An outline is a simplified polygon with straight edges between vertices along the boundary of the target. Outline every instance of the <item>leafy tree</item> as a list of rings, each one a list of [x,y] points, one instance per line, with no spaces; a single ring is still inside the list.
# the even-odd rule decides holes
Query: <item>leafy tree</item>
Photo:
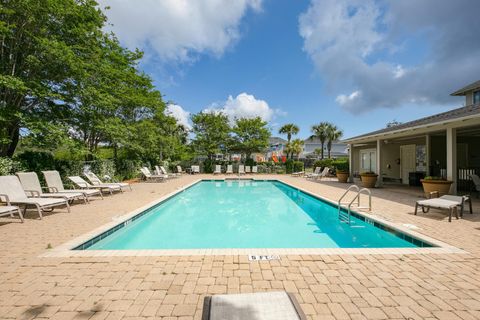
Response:
[[[92,61],[92,51],[98,47],[98,39],[103,36],[102,28],[106,21],[105,17],[97,7],[96,1],[90,0],[77,1],[73,0],[4,0],[0,5],[0,156],[12,156],[19,142],[20,131],[23,127],[27,133],[36,131],[37,135],[52,132],[52,128],[65,127],[61,120],[68,116],[69,88],[84,71],[85,65]]]
[[[292,136],[298,134],[299,130],[300,130],[298,126],[292,123],[291,123],[283,125],[279,130],[279,133],[282,134],[287,134],[287,143],[290,143]],[[288,153],[287,156],[288,158]]]
[[[287,146],[287,152],[289,152],[292,156],[292,158],[294,154],[297,158],[298,159],[300,153],[303,151],[304,141],[300,139],[294,139],[294,140],[288,143]]]
[[[250,159],[252,153],[261,152],[267,148],[268,144],[268,140],[271,134],[270,130],[267,127],[267,122],[263,121],[259,116],[255,118],[241,118],[235,120],[235,124],[232,130],[234,134],[234,149],[245,154],[247,159]]]
[[[196,135],[192,142],[192,146],[197,153],[208,156],[210,158],[216,154],[227,151],[231,143],[230,130],[231,130],[228,118],[224,113],[208,112],[203,111],[195,114],[191,117],[193,125],[192,132]]]
[[[339,140],[343,135],[343,131],[336,126],[332,124],[331,123],[328,127],[327,134],[327,148],[328,156],[329,160],[331,157],[332,142]]]
[[[311,138],[315,137],[319,139],[321,144],[321,159],[325,158],[324,157],[324,146],[326,141],[328,137],[328,132],[330,124],[331,123],[326,122],[322,122],[317,125],[312,126],[312,131],[313,135]]]
[[[319,148],[315,148],[313,152],[316,156],[317,158],[321,155],[322,151],[323,150]]]

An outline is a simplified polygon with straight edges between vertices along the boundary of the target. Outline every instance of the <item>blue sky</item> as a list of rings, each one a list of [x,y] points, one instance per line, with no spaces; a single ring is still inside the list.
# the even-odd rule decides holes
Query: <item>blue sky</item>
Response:
[[[464,99],[448,97],[451,92],[477,79],[480,69],[475,58],[479,56],[479,36],[469,29],[478,30],[478,22],[468,22],[472,11],[463,9],[446,23],[445,16],[461,7],[480,7],[480,2],[464,0],[465,6],[446,3],[432,7],[433,1],[425,1],[420,4],[410,1],[400,3],[383,1],[333,0],[239,0],[235,2],[208,0],[199,1],[147,0],[141,2],[114,0],[100,2],[111,7],[107,14],[113,24],[112,28],[123,44],[131,48],[138,47],[146,52],[141,66],[153,79],[166,100],[174,103],[170,110],[179,120],[185,122],[189,114],[208,109],[222,109],[232,117],[253,116],[258,115],[269,121],[274,135],[281,124],[293,122],[301,126],[300,137],[309,137],[311,125],[323,121],[330,121],[343,129],[345,138],[384,127],[386,123],[394,119],[403,122],[461,106]],[[464,34],[459,41],[458,34]]]

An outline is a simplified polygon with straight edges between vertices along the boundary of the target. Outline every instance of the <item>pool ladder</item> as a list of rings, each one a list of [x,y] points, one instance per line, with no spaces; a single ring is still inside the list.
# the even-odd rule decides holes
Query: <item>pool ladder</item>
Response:
[[[340,221],[345,223],[350,224],[351,209],[355,204],[356,200],[356,209],[368,209],[368,211],[371,211],[371,193],[369,189],[365,188],[360,189],[357,185],[351,185],[338,200],[338,216]],[[363,193],[368,195],[368,206],[360,206],[360,195]],[[356,193],[356,194],[351,201],[347,201],[343,202],[342,201],[345,197],[351,191]]]

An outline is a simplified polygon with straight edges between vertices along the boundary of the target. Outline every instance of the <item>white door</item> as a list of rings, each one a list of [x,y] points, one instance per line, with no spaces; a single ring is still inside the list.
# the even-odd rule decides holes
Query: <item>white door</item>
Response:
[[[409,173],[411,172],[415,172],[416,170],[416,146],[414,145],[404,145],[400,146],[400,159],[401,157],[400,166],[402,182],[404,184],[409,184]]]
[[[364,150],[360,150],[360,173],[367,172],[376,172],[376,150],[374,149],[366,149]]]

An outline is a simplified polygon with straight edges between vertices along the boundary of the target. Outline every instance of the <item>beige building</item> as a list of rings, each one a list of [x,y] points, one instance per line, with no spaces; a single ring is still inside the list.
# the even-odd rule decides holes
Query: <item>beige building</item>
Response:
[[[451,193],[456,193],[458,189],[468,190],[470,183],[470,175],[474,173],[480,174],[480,80],[450,94],[456,96],[466,96],[466,106],[438,114],[346,139],[342,141],[349,145],[350,179],[362,172],[372,171],[379,175],[378,186],[382,185],[386,180],[405,184],[417,185],[419,179],[425,175],[440,176],[453,181]]]

